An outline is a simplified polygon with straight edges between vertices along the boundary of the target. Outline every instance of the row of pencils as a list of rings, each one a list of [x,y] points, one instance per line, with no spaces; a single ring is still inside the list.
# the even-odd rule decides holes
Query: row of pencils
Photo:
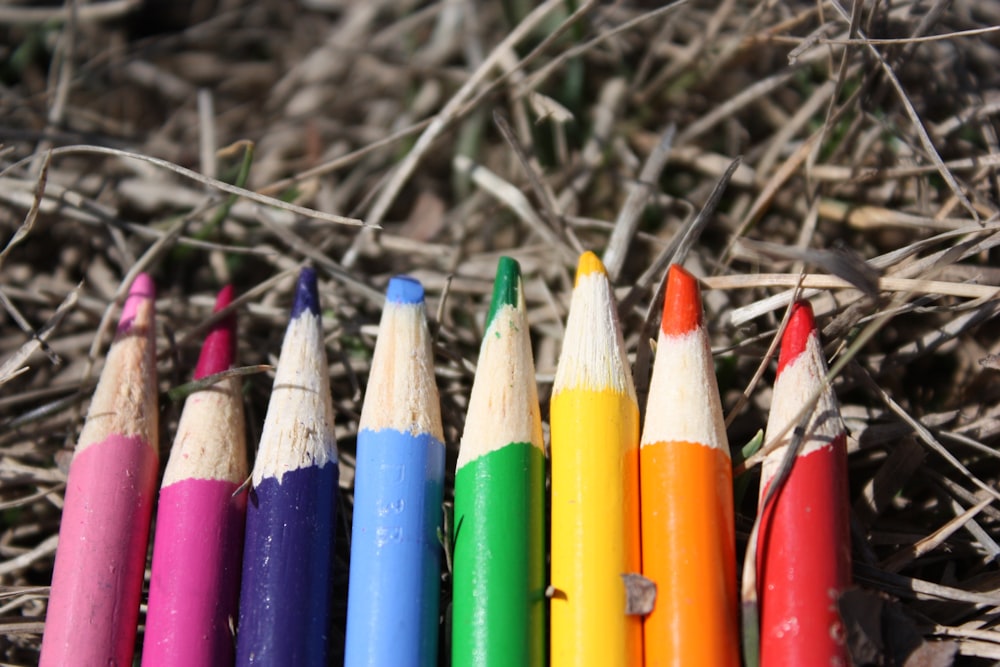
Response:
[[[400,276],[389,282],[358,429],[346,631],[345,666],[430,667],[438,665],[442,554],[452,554],[451,663],[455,667],[739,666],[741,660],[732,465],[697,280],[677,265],[669,270],[644,425],[640,413],[611,285],[600,259],[588,251],[580,260],[550,403],[550,455],[546,453],[520,269],[509,257],[500,260],[457,462],[452,526],[444,529],[445,448],[422,285]],[[218,321],[205,340],[194,378],[205,382],[185,402],[156,503],[158,416],[153,282],[141,273],[130,290],[70,468],[41,657],[42,666],[132,664],[152,514],[157,511],[142,658],[144,666],[328,665],[333,651],[334,558],[339,472],[332,402],[315,272],[301,270],[252,472],[248,467],[239,379],[222,373],[235,365],[236,321],[231,313]],[[845,438],[810,306],[795,303],[781,342],[761,484],[756,566],[748,576],[761,605],[743,611],[743,622],[755,625],[762,665],[848,665],[838,597],[850,581]],[[231,310],[232,288],[219,293],[215,311]],[[641,600],[650,583],[656,590],[652,602]]]

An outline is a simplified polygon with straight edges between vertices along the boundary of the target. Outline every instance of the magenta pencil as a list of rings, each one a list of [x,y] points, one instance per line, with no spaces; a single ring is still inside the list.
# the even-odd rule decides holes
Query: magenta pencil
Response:
[[[63,667],[70,665],[131,665],[158,467],[158,419],[153,281],[147,274],[139,274],[131,287],[121,319],[75,452],[69,474],[40,661],[42,666]]]
[[[247,495],[236,491],[248,475],[243,407],[238,380],[232,377],[191,395],[185,403],[160,492],[142,663],[143,667],[224,667],[235,663],[234,637],[232,631],[237,613]],[[235,356],[236,322],[233,314],[216,324],[205,340],[194,377],[198,379],[230,369]],[[215,312],[229,305],[234,291],[229,285],[218,294]]]

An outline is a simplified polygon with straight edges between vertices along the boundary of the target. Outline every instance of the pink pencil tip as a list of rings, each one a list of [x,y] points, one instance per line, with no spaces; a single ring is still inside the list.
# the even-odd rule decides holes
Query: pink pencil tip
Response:
[[[135,278],[130,288],[124,304],[123,310],[118,327],[119,332],[127,331],[131,327],[132,323],[135,318],[140,305],[147,301],[155,299],[155,286],[151,277],[146,273],[140,273]]]
[[[209,332],[204,341],[194,375],[194,379],[199,379],[229,369],[234,361],[236,345],[236,320],[235,313],[231,313],[215,324]],[[232,301],[234,293],[233,285],[227,285],[218,293],[213,312],[218,312],[229,305]]]
[[[661,325],[661,329],[665,335],[680,335],[688,333],[698,328],[702,321],[702,310],[699,287],[697,279],[679,265],[672,265],[668,272]]]
[[[794,303],[789,321],[782,338],[778,364],[778,375],[780,375],[785,366],[790,363],[805,351],[809,336],[816,331],[816,327],[813,312],[809,302],[801,300]]]

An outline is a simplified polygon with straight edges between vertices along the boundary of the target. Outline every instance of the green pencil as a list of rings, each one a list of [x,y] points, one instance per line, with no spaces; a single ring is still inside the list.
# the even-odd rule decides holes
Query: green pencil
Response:
[[[544,492],[545,456],[532,354],[518,262],[502,256],[499,265],[458,458],[455,485],[454,573],[452,667],[540,667],[545,664],[545,569]]]

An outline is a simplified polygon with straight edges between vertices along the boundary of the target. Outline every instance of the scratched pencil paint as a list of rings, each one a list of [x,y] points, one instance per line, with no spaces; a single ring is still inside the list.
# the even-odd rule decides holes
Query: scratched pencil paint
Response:
[[[438,622],[440,586],[441,516],[445,454],[438,393],[435,384],[431,343],[426,322],[423,287],[408,277],[395,277],[389,283],[359,425],[352,536],[345,657],[345,667],[430,667],[437,664]]]
[[[641,443],[640,464],[643,574],[658,585],[654,609],[644,620],[645,667],[682,667],[690,665],[738,666],[740,662],[738,633],[732,468],[709,342],[702,321],[702,310],[697,280],[678,265],[670,267]]]
[[[147,274],[139,274],[131,286],[115,337],[97,387],[70,468],[40,660],[40,665],[55,667],[70,665],[131,665],[158,467],[158,415],[153,282]]]
[[[247,493],[236,493],[248,474],[243,406],[239,381],[233,377],[191,394],[185,404],[160,491],[142,661],[143,667],[224,667],[234,663],[235,651],[233,634],[237,613]],[[194,375],[196,380],[230,369],[236,349],[236,317],[231,314],[212,328],[204,343]],[[234,293],[231,285],[219,292],[215,306],[216,312],[228,306]]]
[[[454,545],[454,588],[452,622],[452,667],[542,667],[545,663],[545,558],[544,507],[545,456],[530,339],[518,262],[503,256],[499,264],[458,458],[455,482]]]
[[[848,518],[845,432],[835,396],[828,385],[819,392],[819,399],[809,419],[802,444],[791,473],[777,498],[764,509],[758,542],[758,576],[761,611],[761,665],[795,667],[803,665],[849,665],[845,631],[838,609],[838,598],[850,581],[850,546]],[[783,337],[765,442],[795,423],[807,400],[821,388],[827,370],[809,302],[801,301],[795,304]],[[775,476],[793,435],[788,428],[779,445],[763,462],[761,492],[762,499]]]
[[[331,658],[334,544],[338,479],[337,450],[334,432],[334,417],[314,270],[305,267],[299,276],[294,302],[276,371],[276,375],[252,475],[252,487],[248,500],[237,644],[237,665],[307,666],[328,664]]]

